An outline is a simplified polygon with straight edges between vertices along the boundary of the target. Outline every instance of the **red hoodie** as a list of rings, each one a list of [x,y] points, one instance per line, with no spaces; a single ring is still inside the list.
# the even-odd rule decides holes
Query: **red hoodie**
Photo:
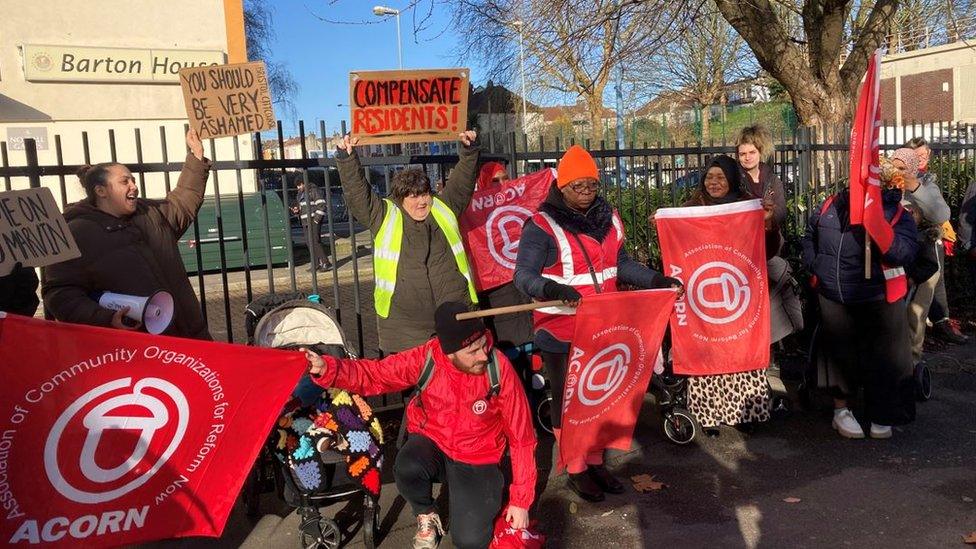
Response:
[[[490,388],[487,374],[472,375],[457,370],[442,350],[436,337],[424,344],[380,360],[370,359],[340,359],[324,356],[325,370],[315,381],[321,386],[339,388],[368,396],[400,391],[416,386],[429,349],[434,354],[435,368],[431,381],[420,395],[409,403],[407,410],[408,432],[427,436],[452,460],[473,465],[496,464],[500,462],[507,442],[511,458],[513,479],[509,491],[509,504],[528,510],[533,501],[536,478],[535,448],[536,438],[524,390],[509,360],[498,352],[501,392],[484,402]]]

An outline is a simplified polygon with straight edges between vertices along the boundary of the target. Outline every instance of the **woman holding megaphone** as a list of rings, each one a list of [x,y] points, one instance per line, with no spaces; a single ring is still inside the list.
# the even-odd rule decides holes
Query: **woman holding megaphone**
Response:
[[[139,329],[144,319],[152,332],[160,331],[168,335],[200,339],[211,339],[199,302],[189,282],[178,248],[178,240],[195,218],[203,200],[211,162],[204,158],[202,142],[192,128],[186,135],[188,152],[176,187],[161,201],[141,198],[133,175],[125,165],[111,162],[82,167],[77,173],[87,198],[67,207],[64,216],[82,254],[79,258],[47,267],[42,282],[42,296],[46,308],[60,321],[132,330]],[[161,327],[159,322],[152,323],[143,315],[151,311],[167,315],[172,308],[172,321]],[[160,290],[172,295],[172,302],[159,301]]]

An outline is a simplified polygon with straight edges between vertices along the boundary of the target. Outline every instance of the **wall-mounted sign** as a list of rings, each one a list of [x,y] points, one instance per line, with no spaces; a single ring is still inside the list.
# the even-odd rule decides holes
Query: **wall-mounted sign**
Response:
[[[21,46],[26,81],[124,82],[179,83],[179,71],[185,68],[224,64],[225,52],[213,50],[179,50],[112,48],[48,45],[26,45]]]
[[[48,150],[48,135],[46,127],[7,127],[7,140],[9,150],[25,150],[24,139],[34,139],[38,151]]]

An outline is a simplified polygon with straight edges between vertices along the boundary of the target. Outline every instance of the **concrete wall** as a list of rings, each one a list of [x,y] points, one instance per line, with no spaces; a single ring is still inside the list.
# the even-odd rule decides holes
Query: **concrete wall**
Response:
[[[60,135],[64,164],[79,164],[84,162],[82,132],[87,132],[92,163],[111,160],[108,131],[114,128],[118,162],[133,163],[139,159],[135,138],[136,128],[141,132],[142,161],[159,163],[163,158],[160,142],[160,126],[165,128],[169,161],[181,161],[185,153],[183,125],[187,122],[179,83],[143,83],[123,81],[108,83],[82,82],[42,82],[26,81],[22,44],[95,47],[182,50],[216,50],[228,54],[228,24],[224,9],[239,9],[240,2],[224,0],[144,0],[52,1],[6,0],[0,20],[0,141],[7,141],[10,165],[18,166],[26,163],[24,152],[17,149],[16,136],[26,128],[38,129],[47,134],[47,147],[38,154],[41,165],[56,164],[55,135]],[[160,198],[165,192],[162,173],[146,176],[147,195]],[[217,159],[233,159],[233,137],[215,140]],[[67,177],[65,186],[68,202],[81,198],[81,192],[75,177]],[[238,136],[241,158],[251,159],[251,136]],[[59,179],[44,178],[44,185],[52,185],[56,199],[61,197]],[[221,187],[237,184],[232,172],[220,176]],[[245,174],[245,190],[254,191],[254,174]],[[27,186],[26,178],[15,178],[11,182],[14,189]],[[207,156],[211,156],[210,140],[204,142]]]

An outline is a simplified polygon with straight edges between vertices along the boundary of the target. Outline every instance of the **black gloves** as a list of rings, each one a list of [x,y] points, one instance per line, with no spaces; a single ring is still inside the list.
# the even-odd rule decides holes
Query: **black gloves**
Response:
[[[560,284],[554,281],[550,280],[545,283],[543,290],[543,294],[547,299],[556,300],[560,300],[566,302],[571,302],[580,300],[582,296],[571,286]]]
[[[673,277],[669,277],[665,276],[657,282],[655,288],[667,288],[676,287],[680,288],[684,286],[679,279]]]

